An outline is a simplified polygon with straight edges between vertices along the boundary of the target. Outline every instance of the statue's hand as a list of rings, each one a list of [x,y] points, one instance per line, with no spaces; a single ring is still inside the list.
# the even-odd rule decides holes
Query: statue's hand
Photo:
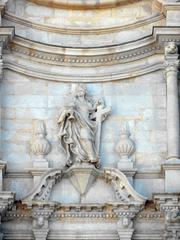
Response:
[[[97,107],[99,105],[103,105],[104,107],[104,102],[103,98],[99,98],[101,99],[98,99],[97,103]]]

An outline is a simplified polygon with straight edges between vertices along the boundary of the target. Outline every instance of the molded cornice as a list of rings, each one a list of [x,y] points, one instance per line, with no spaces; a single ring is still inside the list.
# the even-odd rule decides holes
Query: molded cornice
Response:
[[[100,1],[92,0],[83,0],[85,1],[77,0],[50,0],[52,1],[46,0],[28,0],[34,3],[44,5],[50,7],[60,8],[71,9],[85,10],[94,9],[111,8],[123,5],[131,4],[143,0],[98,0]]]
[[[116,32],[124,30],[128,30],[133,29],[140,27],[144,27],[150,24],[155,24],[157,21],[157,23],[162,20],[166,17],[161,13],[157,15],[154,15],[150,17],[133,23],[120,26],[115,26],[104,28],[99,29],[75,28],[68,28],[56,27],[51,25],[38,23],[30,21],[21,17],[19,17],[9,12],[6,12],[3,17],[5,19],[14,23],[19,24],[22,26],[28,27],[42,31],[57,33],[71,35],[79,34],[84,35],[104,34]]]
[[[4,48],[5,46],[6,48],[8,44],[12,39],[14,37],[15,29],[14,27],[2,27],[1,25],[0,30],[0,42],[3,43]]]
[[[151,56],[157,53],[164,53],[164,45],[168,42],[173,41],[179,43],[180,41],[180,28],[176,27],[172,28],[164,27],[154,27],[152,35],[141,39],[124,44],[107,46],[106,47],[84,48],[75,48],[56,46],[45,44],[40,43],[17,37],[14,38],[11,44],[11,48],[13,53],[17,53],[18,55],[22,55],[26,58],[42,63],[60,66],[76,66],[87,67],[107,65],[112,65],[131,62]]]
[[[28,59],[18,58],[12,54],[4,55],[4,69],[8,69],[12,70],[21,74],[27,75],[27,76],[50,81],[65,82],[104,82],[120,80],[135,77],[157,71],[164,68],[164,59],[163,55],[155,56],[150,57],[145,60],[133,62],[129,64],[122,64],[115,67],[113,65],[105,67],[104,66],[95,68],[93,67],[76,67],[52,66],[45,64],[37,64],[37,62],[29,61]]]
[[[81,82],[96,82],[118,80],[141,75],[162,69],[164,69],[164,45],[168,42],[174,41],[172,42],[180,43],[180,28],[176,27],[154,27],[152,35],[135,41],[120,45],[115,45],[103,47],[89,48],[73,48],[56,46],[38,43],[25,39],[16,36],[11,43],[11,54],[4,55],[4,60],[5,64],[4,67],[33,77],[49,80],[60,81]]]

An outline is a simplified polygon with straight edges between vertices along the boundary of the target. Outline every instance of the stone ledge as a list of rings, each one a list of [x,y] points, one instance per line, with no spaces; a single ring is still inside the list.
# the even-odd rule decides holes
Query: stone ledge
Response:
[[[81,28],[82,29],[76,28],[66,28],[56,27],[52,25],[44,24],[33,22],[30,21],[21,17],[21,18],[11,13],[6,11],[4,16],[2,17],[5,19],[14,23],[19,24],[23,26],[28,27],[42,31],[43,31],[62,34],[69,35],[75,35],[80,34],[87,35],[100,34],[104,34],[118,32],[124,30],[129,30],[141,27],[144,27],[150,24],[158,22],[166,18],[164,16],[163,14],[159,14],[139,21],[137,21],[131,24],[127,24],[120,26],[115,26],[104,28],[97,29],[93,28],[89,29]]]
[[[46,0],[28,0],[30,1],[37,4],[44,5],[50,7],[61,8],[70,9],[83,10],[98,9],[107,8],[111,8],[123,5],[131,4],[136,2],[140,0],[137,0],[98,0],[100,1],[92,0],[83,0],[85,1],[77,0],[50,0],[52,1]],[[158,2],[157,0],[156,2]]]

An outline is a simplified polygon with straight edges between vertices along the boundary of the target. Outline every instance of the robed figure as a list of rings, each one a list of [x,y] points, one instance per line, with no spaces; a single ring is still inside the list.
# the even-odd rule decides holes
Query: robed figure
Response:
[[[65,151],[67,158],[67,165],[70,166],[75,163],[89,163],[93,164],[97,167],[99,164],[99,155],[96,142],[97,142],[97,133],[98,129],[97,118],[97,112],[98,106],[103,104],[101,100],[95,101],[87,96],[87,88],[83,85],[78,85],[78,88],[74,97],[71,103],[61,109],[58,121],[59,129],[59,136],[60,144]]]

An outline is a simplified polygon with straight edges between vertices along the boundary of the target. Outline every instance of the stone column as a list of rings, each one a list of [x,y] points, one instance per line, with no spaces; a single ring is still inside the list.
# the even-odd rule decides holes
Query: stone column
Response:
[[[179,157],[180,142],[179,133],[179,114],[178,93],[178,63],[179,65],[178,56],[178,50],[176,44],[172,42],[165,47],[165,54],[166,72],[167,92],[167,125],[168,145],[168,159],[180,158]]]
[[[3,65],[2,54],[3,44],[4,43],[0,42],[0,92],[1,90],[1,83],[3,76]],[[1,106],[2,98],[1,100],[2,97],[0,93],[0,129],[1,127],[1,113],[2,111]],[[1,142],[1,129],[0,131],[0,161],[2,158],[2,153],[1,150],[2,152],[1,147],[2,143]]]
[[[163,167],[165,178],[165,192],[179,192],[180,186],[180,156],[179,152],[180,146],[180,136],[179,113],[179,107],[178,84],[178,67],[179,63],[178,56],[178,50],[176,45],[174,42],[170,42],[165,48],[165,57],[166,71],[167,93],[167,144],[168,148],[167,159],[163,165]],[[173,180],[176,179],[176,181]]]

